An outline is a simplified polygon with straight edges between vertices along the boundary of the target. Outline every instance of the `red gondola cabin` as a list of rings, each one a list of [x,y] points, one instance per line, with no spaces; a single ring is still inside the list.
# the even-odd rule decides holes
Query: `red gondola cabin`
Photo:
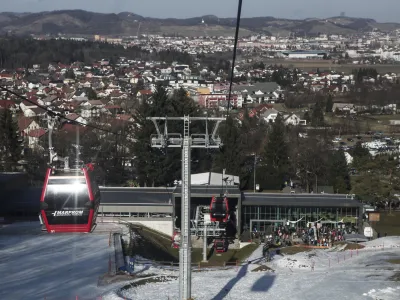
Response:
[[[64,232],[91,232],[96,223],[96,219],[100,203],[100,191],[96,183],[92,178],[90,170],[92,170],[91,165],[84,168],[73,170],[56,170],[50,167],[47,171],[41,198],[41,215],[46,228],[49,233]]]
[[[213,196],[212,199],[210,206],[210,218],[212,222],[217,222],[225,223],[227,222],[229,218],[229,214],[228,199],[225,197],[217,197]]]
[[[229,246],[229,242],[225,239],[217,239],[215,240],[214,241],[214,248],[217,253],[222,253],[227,252]]]

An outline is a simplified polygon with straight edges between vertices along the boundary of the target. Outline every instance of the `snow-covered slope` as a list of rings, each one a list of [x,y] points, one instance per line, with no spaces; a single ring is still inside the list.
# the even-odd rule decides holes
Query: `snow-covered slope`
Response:
[[[108,291],[113,287],[97,287],[98,279],[101,275],[107,273],[110,250],[109,245],[109,227],[94,234],[49,234],[40,232],[40,225],[33,223],[7,225],[0,229],[0,299],[42,300],[47,299],[62,300],[75,299],[95,299]]]
[[[231,300],[284,299],[297,300],[310,299],[351,300],[366,299],[376,299],[389,300],[400,299],[400,283],[388,280],[393,274],[400,271],[400,265],[390,264],[387,260],[395,257],[400,258],[400,248],[394,247],[400,242],[400,238],[386,238],[366,243],[367,248],[359,251],[343,251],[343,247],[331,250],[315,250],[287,256],[275,256],[272,262],[267,264],[275,272],[252,272],[255,268],[259,267],[260,247],[249,258],[250,263],[237,269],[200,272],[193,272],[192,293],[193,298],[197,300],[215,300],[224,299]],[[173,279],[169,282],[151,283],[124,291],[122,295],[130,299],[150,300],[155,299],[178,299],[178,280]],[[383,242],[393,247],[376,250],[372,247]],[[168,276],[179,274],[173,271],[167,272],[159,270],[158,274]],[[114,294],[110,294],[102,299],[108,300],[120,299]]]
[[[365,243],[365,248],[358,251],[343,251],[344,246],[326,250],[315,250],[288,256],[274,256],[272,262],[266,265],[275,272],[251,272],[260,265],[262,252],[261,246],[248,258],[249,264],[227,270],[193,272],[192,296],[197,300],[249,300],[280,299],[301,300],[305,299],[354,300],[389,300],[400,299],[400,283],[388,279],[396,273],[400,274],[400,265],[390,264],[387,260],[400,258],[400,238],[388,237]],[[154,277],[163,276],[164,282],[146,284],[122,291],[118,290],[125,283],[120,283],[105,287],[98,287],[98,277],[107,272],[110,249],[108,245],[110,230],[115,230],[112,224],[98,229],[94,234],[49,234],[40,232],[40,227],[32,223],[7,225],[0,229],[0,299],[43,300],[70,300],[75,299],[94,300],[101,296],[103,300],[120,300],[122,296],[134,300],[178,300],[178,273],[177,269],[157,268],[142,260],[145,264],[135,266],[136,270],[142,277],[146,275]]]

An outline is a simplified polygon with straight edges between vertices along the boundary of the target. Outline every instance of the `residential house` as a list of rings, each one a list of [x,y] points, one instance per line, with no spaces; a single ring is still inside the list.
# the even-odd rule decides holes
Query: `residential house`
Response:
[[[30,131],[35,130],[40,128],[39,124],[34,120],[30,118],[23,116],[22,116],[18,118],[18,124],[19,132],[20,132],[22,136],[27,136],[27,135]]]
[[[8,100],[0,100],[0,110],[3,109],[9,109],[14,113],[16,112],[17,108],[17,106],[14,101]]]
[[[47,130],[43,128],[37,128],[39,129],[34,129],[28,132],[26,136],[28,137],[28,147],[32,149],[39,147],[39,143],[43,138],[44,140],[46,133],[47,135]]]
[[[274,82],[264,82],[262,83],[256,83],[253,85],[237,85],[233,87],[233,91],[237,94],[242,94],[245,105],[247,103],[275,103],[283,100],[284,98],[283,92],[278,84]]]
[[[51,106],[57,99],[58,101],[58,96],[56,95],[50,95],[45,98],[41,99],[39,99],[37,100],[38,104],[42,105],[43,106]]]
[[[69,122],[67,121],[69,120],[73,121],[78,122],[82,124],[86,124],[85,125],[88,123],[86,119],[85,119],[81,116],[78,115],[74,113],[71,113],[65,116],[66,119],[63,120],[63,122]],[[68,120],[66,120],[67,118]]]
[[[86,102],[85,102],[80,105],[81,109],[81,113],[82,117],[87,118],[99,117],[101,112],[101,109],[105,106],[102,102],[101,100],[91,100]]]
[[[262,117],[264,121],[268,123],[272,122],[273,123],[277,117],[279,113],[277,110],[272,108],[272,109],[265,110],[262,114],[261,112],[261,119]]]
[[[139,100],[140,103],[143,103],[145,101],[150,100],[148,99],[152,96],[153,92],[150,90],[140,90],[137,94],[137,96]]]
[[[39,116],[44,117],[46,114],[46,110],[43,109],[39,107],[34,107],[32,108],[26,108],[23,112],[25,117],[34,117]]]
[[[290,125],[295,126],[302,125],[306,125],[306,120],[301,120],[301,118],[295,114],[291,113],[293,114],[283,115],[283,118],[285,125]]]
[[[352,113],[350,114],[356,113],[355,106],[354,104],[348,103],[334,103],[333,105],[332,112],[336,112],[336,110],[340,111],[341,112]]]

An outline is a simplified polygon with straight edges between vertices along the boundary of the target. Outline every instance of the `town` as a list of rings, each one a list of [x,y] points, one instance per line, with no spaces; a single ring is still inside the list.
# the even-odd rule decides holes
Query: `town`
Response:
[[[400,25],[342,16],[312,20],[266,19],[265,27],[257,27],[258,18],[246,18],[241,26],[230,19],[206,16],[189,19],[151,19],[128,13],[106,15],[77,10],[21,15],[0,13],[4,17],[0,50],[0,259],[30,261],[23,272],[15,267],[0,266],[0,272],[7,280],[0,284],[0,288],[9,299],[23,299],[32,288],[34,299],[66,298],[85,299],[265,299],[269,296],[278,299],[296,298],[299,293],[308,299],[323,294],[332,299],[345,295],[353,299],[396,299],[399,292],[400,126]],[[81,25],[92,20],[89,16],[114,20],[100,25]],[[51,18],[72,21],[63,27]],[[43,281],[36,283],[39,262]],[[22,275],[27,287],[16,288]],[[51,281],[58,287],[49,289],[44,286]]]

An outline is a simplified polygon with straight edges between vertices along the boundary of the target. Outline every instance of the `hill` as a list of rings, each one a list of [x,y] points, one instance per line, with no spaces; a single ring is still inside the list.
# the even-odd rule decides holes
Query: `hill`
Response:
[[[107,14],[78,10],[61,10],[48,12],[32,13],[18,13],[6,12],[0,13],[0,33],[11,32],[17,34],[82,34],[91,35],[95,34],[108,35],[135,35],[139,32],[143,34],[158,34],[203,35],[233,35],[236,18],[222,18],[212,15],[183,19],[170,18],[162,19],[145,17],[129,12],[123,12],[116,14]],[[350,34],[375,28],[382,31],[389,31],[400,28],[400,24],[394,23],[379,23],[372,19],[367,19],[343,17],[336,17],[325,19],[310,18],[303,20],[279,19],[272,17],[254,17],[252,18],[242,18],[241,25],[241,35],[248,35],[256,33],[268,33],[285,35],[291,32],[311,35],[320,33],[333,34]]]

